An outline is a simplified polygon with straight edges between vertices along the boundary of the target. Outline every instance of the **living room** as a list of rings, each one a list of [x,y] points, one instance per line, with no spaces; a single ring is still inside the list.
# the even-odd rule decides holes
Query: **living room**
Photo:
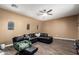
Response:
[[[27,54],[31,52],[25,51],[23,52],[29,52],[27,53],[22,53],[17,50],[14,46],[13,38],[15,40],[16,37],[20,37],[21,40],[21,38],[24,39],[31,39],[31,38],[27,38],[28,36],[32,36],[32,39],[33,41],[31,41],[31,45],[33,45],[33,48],[31,50],[33,49],[34,52],[32,53],[35,55],[75,55],[79,54],[79,50],[78,52],[79,47],[79,45],[77,46],[76,45],[76,40],[78,43],[79,33],[78,23],[79,21],[79,5],[77,4],[1,4],[0,7],[0,25],[1,23],[0,28],[0,46],[1,44],[0,49],[1,53],[7,55],[14,55],[16,54],[21,55],[19,54],[24,55],[29,55]],[[78,49],[76,49],[75,46],[76,46]],[[23,38],[20,36],[24,36]],[[32,43],[33,42],[35,43]],[[17,53],[18,52],[20,53]]]

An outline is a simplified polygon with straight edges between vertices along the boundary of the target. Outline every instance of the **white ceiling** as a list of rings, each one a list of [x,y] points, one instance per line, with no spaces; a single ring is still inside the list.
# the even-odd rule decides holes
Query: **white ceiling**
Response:
[[[44,21],[52,19],[52,20],[55,19],[68,16],[79,14],[79,5],[77,4],[17,4],[18,8],[15,8],[10,5],[12,4],[0,4],[0,8],[1,8],[11,11],[18,13],[22,15],[29,16],[38,20]],[[40,16],[36,14],[38,14],[40,10],[45,10],[43,9],[50,10],[48,9],[52,9],[54,10],[50,13],[54,14],[51,16],[47,15],[49,16],[44,16],[40,15]]]

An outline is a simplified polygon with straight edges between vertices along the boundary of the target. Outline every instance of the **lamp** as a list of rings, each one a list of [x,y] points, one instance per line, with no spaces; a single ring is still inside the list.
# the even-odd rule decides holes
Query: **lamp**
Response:
[[[5,44],[0,44],[0,49],[3,49],[1,50],[5,49]]]

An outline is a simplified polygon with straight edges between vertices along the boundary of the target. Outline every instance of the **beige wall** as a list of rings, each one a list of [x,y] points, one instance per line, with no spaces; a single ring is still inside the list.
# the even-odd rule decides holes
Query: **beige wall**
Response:
[[[79,30],[77,19],[79,22],[79,16],[73,16],[57,19],[48,21],[42,22],[29,17],[26,17],[15,13],[0,9],[0,43],[4,43],[7,44],[12,43],[12,39],[13,37],[25,34],[33,32],[44,32],[48,33],[48,34],[53,36],[54,37],[59,37],[66,38],[77,39],[77,35],[79,39]],[[13,21],[15,24],[14,30],[8,30],[8,23],[9,21]],[[26,29],[27,24],[30,24],[31,25],[31,29],[29,30]],[[39,29],[37,31],[37,25],[39,25]]]
[[[12,42],[12,38],[15,36],[17,36],[29,33],[30,32],[40,32],[41,30],[41,21],[33,20],[32,18],[23,16],[21,15],[19,15],[15,13],[4,10],[0,9],[0,43],[3,43],[8,44]],[[15,24],[14,30],[8,30],[8,21],[13,21]],[[27,24],[30,24],[31,28],[32,29],[28,30],[26,28]],[[37,25],[39,25],[39,29],[37,31]]]
[[[67,38],[73,39],[77,39],[77,29],[78,31],[77,27],[78,29],[77,24],[77,16],[69,16],[71,17],[67,17],[53,20],[47,21],[42,24],[44,24],[43,27],[43,32],[47,32],[48,33],[54,37]]]
[[[79,39],[79,14],[78,17],[78,30],[77,35],[78,33],[77,37],[78,35],[78,41]]]

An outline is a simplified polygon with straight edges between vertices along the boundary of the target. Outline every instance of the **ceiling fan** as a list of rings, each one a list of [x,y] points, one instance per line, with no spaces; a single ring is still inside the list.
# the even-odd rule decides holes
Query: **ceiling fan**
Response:
[[[40,10],[38,15],[54,15],[50,12],[52,12],[52,9],[47,10],[45,9],[41,11]]]

